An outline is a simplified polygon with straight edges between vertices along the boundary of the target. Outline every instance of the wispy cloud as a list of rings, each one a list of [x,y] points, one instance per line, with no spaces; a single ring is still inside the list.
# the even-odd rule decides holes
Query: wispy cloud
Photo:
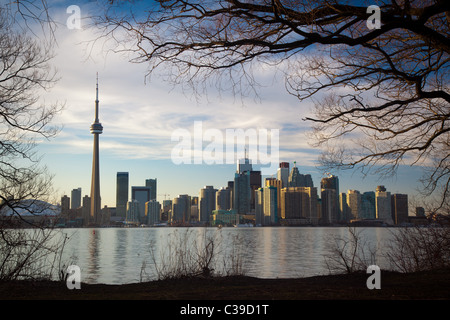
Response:
[[[197,99],[160,81],[158,77],[153,77],[151,82],[145,82],[146,65],[132,64],[119,55],[105,55],[101,47],[91,47],[88,55],[85,40],[96,38],[91,30],[71,30],[62,28],[58,30],[58,48],[54,62],[62,78],[49,95],[55,99],[66,103],[66,107],[57,120],[64,125],[63,131],[52,143],[68,153],[91,153],[92,138],[88,131],[94,116],[95,84],[96,71],[99,73],[100,120],[104,127],[101,146],[103,151],[119,157],[158,159],[170,159],[171,150],[175,143],[171,141],[171,134],[180,127],[191,131],[195,121],[202,121],[204,129],[212,128],[222,130],[231,129],[280,129],[280,154],[291,159],[301,158],[306,162],[312,163],[312,157],[307,155],[309,146],[304,135],[306,125],[300,118],[308,110],[306,105],[300,106],[296,98],[287,94],[281,80],[275,81],[266,66],[261,65],[253,72],[260,77],[264,86],[258,93],[258,99],[246,99],[245,103],[230,94],[216,92],[217,99],[211,99],[215,92],[210,92],[208,99]]]

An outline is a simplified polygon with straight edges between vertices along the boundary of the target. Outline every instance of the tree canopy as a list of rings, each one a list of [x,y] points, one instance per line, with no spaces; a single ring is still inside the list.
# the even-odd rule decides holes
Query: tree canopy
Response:
[[[130,53],[132,62],[146,64],[150,75],[161,66],[167,73],[168,79],[176,83],[196,87],[209,81],[227,80],[237,92],[255,84],[251,71],[256,62],[276,66],[287,64],[285,82],[287,90],[301,101],[308,99],[314,102],[315,108],[311,115],[302,120],[310,121],[313,128],[312,141],[323,150],[321,163],[326,169],[349,168],[373,169],[376,173],[391,174],[402,164],[425,166],[426,172],[423,178],[424,194],[440,194],[435,210],[448,206],[450,186],[450,143],[449,42],[450,2],[443,0],[391,0],[358,2],[335,0],[277,0],[161,1],[144,4],[124,1],[110,1],[104,13],[96,17],[94,26],[102,30],[101,36],[113,41],[115,51]],[[380,27],[372,28],[373,11],[367,9],[371,4],[379,7]]]

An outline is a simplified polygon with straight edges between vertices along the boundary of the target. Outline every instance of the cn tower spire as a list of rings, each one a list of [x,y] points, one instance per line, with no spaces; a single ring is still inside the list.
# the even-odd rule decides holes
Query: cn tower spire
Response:
[[[97,72],[96,85],[95,115],[94,123],[90,126],[90,132],[94,135],[93,156],[92,172],[91,189],[91,219],[93,223],[97,225],[101,223],[101,207],[100,184],[99,154],[99,134],[102,134],[103,128],[99,120],[99,111],[98,88],[98,74]]]
[[[99,122],[98,117],[98,109],[99,105],[98,94],[98,73],[97,71],[96,80],[96,92],[95,109],[95,123],[98,123]]]

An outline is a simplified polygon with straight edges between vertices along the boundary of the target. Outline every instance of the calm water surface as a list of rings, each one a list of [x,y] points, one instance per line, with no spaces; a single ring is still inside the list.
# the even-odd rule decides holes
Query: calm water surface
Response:
[[[265,227],[261,228],[136,228],[62,229],[69,238],[64,250],[64,260],[81,268],[82,282],[89,283],[124,284],[154,279],[153,265],[162,256],[182,244],[187,245],[195,240],[197,244],[205,238],[205,233],[214,238],[219,262],[229,259],[231,250],[237,250],[244,261],[246,275],[264,278],[279,278],[302,277],[329,274],[324,257],[333,245],[333,238],[348,236],[348,229],[344,227]],[[381,247],[388,241],[391,228],[358,228],[369,244]],[[382,267],[382,261],[377,261],[378,266]]]

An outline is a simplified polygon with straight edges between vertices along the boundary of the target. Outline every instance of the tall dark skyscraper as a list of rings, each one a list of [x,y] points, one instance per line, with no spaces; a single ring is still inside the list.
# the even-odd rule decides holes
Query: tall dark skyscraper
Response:
[[[146,187],[151,187],[150,200],[156,200],[157,198],[157,180],[156,178],[154,179],[146,179],[145,182]]]
[[[81,195],[82,189],[80,188],[76,188],[78,189],[73,189],[71,192],[71,209],[78,209],[80,206],[81,208]]]
[[[406,223],[408,219],[408,198],[407,194],[395,194],[391,195],[391,210],[392,218],[395,224],[399,224]]]
[[[250,171],[245,171],[241,173],[235,173],[234,185],[233,194],[233,207],[237,212],[239,214],[249,214],[251,207],[251,199],[250,176]]]
[[[129,173],[127,172],[117,172],[116,193],[116,215],[121,217],[126,218],[127,204],[129,197]]]
[[[140,222],[142,223],[146,223],[145,220],[146,219],[145,214],[145,203],[149,201],[150,201],[151,193],[151,189],[150,187],[142,186],[132,186],[131,189],[131,199],[139,202],[139,212],[138,217]]]
[[[91,217],[94,223],[99,223],[101,216],[101,207],[100,184],[100,179],[99,156],[99,135],[103,133],[103,128],[99,120],[99,111],[98,88],[98,73],[97,75],[96,89],[95,112],[95,119],[93,123],[90,128],[90,132],[94,135],[93,156],[92,172],[91,189]]]
[[[334,223],[340,220],[339,213],[339,180],[337,176],[331,175],[322,179],[320,184],[321,188],[322,214],[322,221],[325,223]]]

